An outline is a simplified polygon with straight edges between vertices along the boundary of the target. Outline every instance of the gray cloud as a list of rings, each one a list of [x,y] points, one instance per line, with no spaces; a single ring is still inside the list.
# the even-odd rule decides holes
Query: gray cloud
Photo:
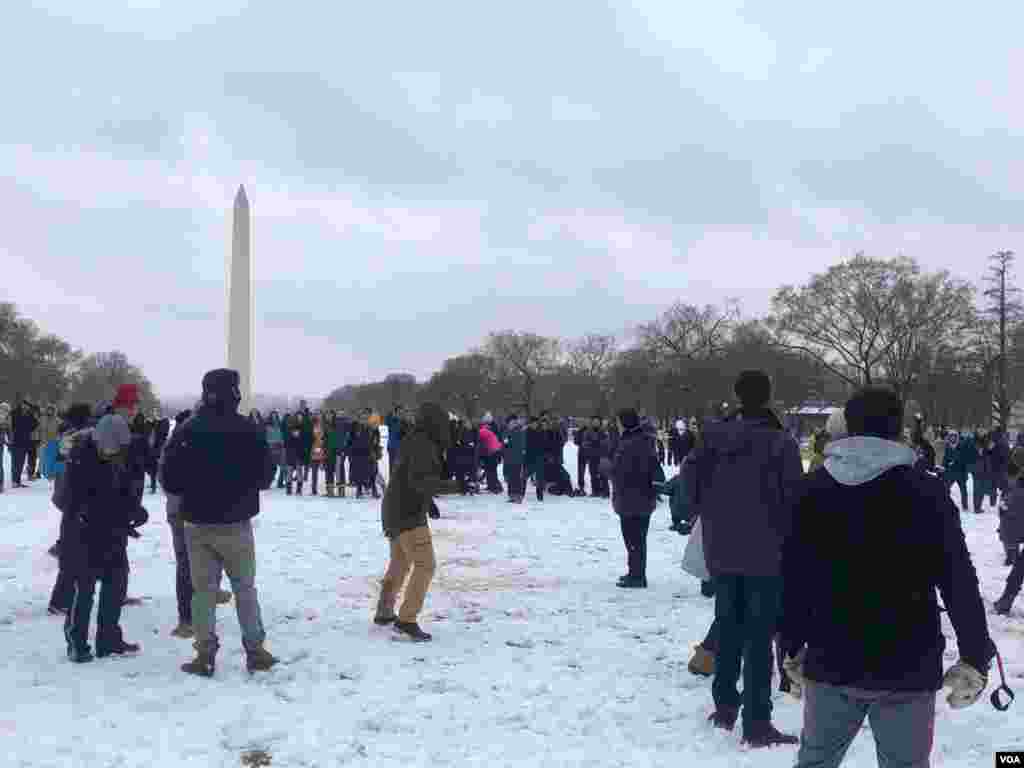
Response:
[[[658,0],[603,5],[587,2],[402,6],[272,2],[71,4],[52,1],[10,8],[7,15],[5,118],[0,128],[0,204],[6,212],[0,252],[8,269],[0,295],[21,305],[45,327],[90,350],[123,348],[167,394],[194,390],[203,369],[224,362],[224,268],[230,203],[238,183],[245,182],[253,205],[257,287],[257,387],[316,395],[343,383],[402,369],[423,376],[499,327],[570,336],[593,330],[618,331],[649,319],[675,298],[701,303],[737,296],[751,313],[765,310],[772,291],[859,249],[885,256],[901,251],[973,279],[989,251],[1003,247],[1020,249],[1024,159],[1018,149],[1024,124],[1015,83],[1024,61],[1013,35],[1024,15],[1017,7],[953,18],[870,1],[850,11],[809,9],[804,3],[687,5]]]

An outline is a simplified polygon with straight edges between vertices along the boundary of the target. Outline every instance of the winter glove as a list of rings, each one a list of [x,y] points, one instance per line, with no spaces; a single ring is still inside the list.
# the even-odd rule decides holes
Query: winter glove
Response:
[[[790,688],[788,692],[794,699],[798,700],[802,699],[803,689],[806,683],[806,679],[804,675],[804,663],[806,656],[806,647],[799,651],[795,657],[785,656],[782,663],[783,668],[790,679]]]
[[[943,679],[943,687],[947,687],[952,690],[946,699],[952,709],[962,709],[972,705],[980,698],[988,683],[987,674],[982,673],[963,661],[959,662],[949,669]]]

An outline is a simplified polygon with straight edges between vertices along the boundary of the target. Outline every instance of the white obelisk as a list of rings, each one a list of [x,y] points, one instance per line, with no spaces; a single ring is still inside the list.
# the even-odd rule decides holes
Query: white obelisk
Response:
[[[250,408],[252,392],[252,366],[254,346],[253,326],[254,322],[254,294],[251,247],[251,224],[249,203],[243,186],[240,186],[234,200],[231,248],[227,268],[228,314],[228,367],[238,371],[240,376],[241,412],[247,414]]]

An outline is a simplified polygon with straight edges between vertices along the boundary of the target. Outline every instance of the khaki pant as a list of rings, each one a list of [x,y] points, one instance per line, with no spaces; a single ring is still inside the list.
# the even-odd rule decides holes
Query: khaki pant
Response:
[[[227,572],[235,598],[236,609],[245,651],[252,651],[264,645],[265,635],[255,583],[255,550],[251,520],[240,523],[217,525],[195,525],[186,523],[184,528],[193,588],[192,605],[192,619],[197,651],[215,653],[219,645],[215,630],[216,600],[223,570]]]
[[[394,615],[394,608],[397,596],[408,576],[408,583],[405,589],[403,602],[398,614],[398,620],[407,623],[415,622],[423,604],[436,568],[436,561],[429,527],[423,526],[402,533],[390,540],[390,561],[382,583],[382,588],[378,613],[384,616]]]

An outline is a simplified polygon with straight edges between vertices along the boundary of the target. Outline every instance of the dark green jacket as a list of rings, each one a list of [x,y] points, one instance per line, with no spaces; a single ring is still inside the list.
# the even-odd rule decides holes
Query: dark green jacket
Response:
[[[414,432],[403,439],[399,460],[384,495],[382,503],[382,527],[386,536],[392,538],[406,531],[427,525],[427,521],[433,498],[440,488],[442,467],[441,452],[447,444],[448,424],[447,414],[436,404],[426,403],[420,407]]]

